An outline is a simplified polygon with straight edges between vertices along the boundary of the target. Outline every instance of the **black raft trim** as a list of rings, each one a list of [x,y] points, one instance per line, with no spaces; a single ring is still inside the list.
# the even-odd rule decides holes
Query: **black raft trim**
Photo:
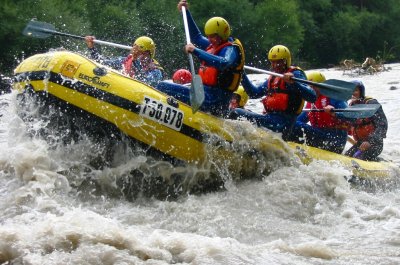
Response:
[[[14,76],[14,82],[34,81],[47,80],[50,82],[58,84],[86,95],[92,97],[137,114],[139,114],[140,106],[141,105],[127,99],[97,88],[86,84],[80,81],[74,82],[63,78],[60,74],[52,72],[44,71],[37,71],[33,72],[26,72],[20,73]],[[183,123],[180,133],[187,136],[192,138],[200,142],[203,142],[204,134],[198,130],[191,127]]]

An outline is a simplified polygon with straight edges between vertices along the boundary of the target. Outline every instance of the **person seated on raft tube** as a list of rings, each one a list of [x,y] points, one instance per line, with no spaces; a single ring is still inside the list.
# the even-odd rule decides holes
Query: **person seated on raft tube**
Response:
[[[192,81],[192,76],[191,72],[185,69],[177,69],[179,70],[175,71],[172,77],[172,79],[173,83],[180,84],[190,84]]]
[[[156,46],[154,42],[151,38],[144,36],[137,38],[133,44],[132,48],[129,55],[125,57],[121,57],[106,59],[102,56],[94,45],[95,36],[86,36],[85,40],[90,52],[90,57],[95,60],[101,63],[117,70],[121,70],[123,74],[154,87],[164,78],[164,70],[154,58]]]
[[[234,92],[230,101],[229,108],[229,110],[232,110],[236,108],[244,108],[245,104],[247,104],[248,98],[249,98],[247,94],[242,86],[238,86],[240,87]]]
[[[332,99],[325,96],[320,93],[319,88],[315,86],[311,86],[317,94],[317,100],[313,103],[307,102],[305,109],[323,109],[325,112],[311,112],[303,111],[297,119],[292,132],[291,141],[302,143],[315,147],[337,153],[341,154],[345,147],[347,140],[347,133],[349,125],[346,119],[341,119],[340,113],[331,112],[334,109],[343,109],[349,107],[346,101]],[[325,75],[318,71],[306,72],[307,79],[311,81],[320,83],[326,81]]]
[[[345,154],[349,156],[369,161],[377,161],[379,156],[383,150],[383,140],[386,136],[388,125],[388,121],[381,106],[372,117],[359,119],[352,123],[350,134],[351,134],[356,142]],[[371,97],[365,96],[365,87],[360,80],[351,81],[357,85],[357,86],[353,93],[352,99],[350,100],[349,105],[351,106],[359,104],[379,104],[378,100]]]
[[[200,59],[201,63],[199,74],[203,82],[205,93],[205,100],[199,109],[217,116],[226,116],[228,113],[229,102],[233,93],[239,86],[244,65],[244,53],[243,48],[239,40],[235,39],[230,36],[231,29],[229,24],[224,18],[218,17],[213,17],[207,21],[204,28],[206,37],[202,35],[191,15],[188,9],[186,9],[189,30],[192,43],[185,45],[185,53],[191,53]],[[157,89],[189,105],[190,105],[190,88],[185,86],[168,82],[159,82]],[[181,0],[178,4],[178,9],[181,11],[182,6],[188,7],[186,0]]]
[[[275,132],[281,132],[283,140],[288,140],[293,126],[304,105],[304,101],[315,102],[316,98],[316,92],[307,85],[299,82],[295,82],[292,77],[306,79],[305,73],[299,68],[291,65],[291,55],[289,49],[282,45],[276,45],[271,48],[268,54],[268,58],[271,63],[273,71],[283,75],[283,77],[279,77],[271,75],[264,83],[258,86],[253,85],[246,74],[243,74],[242,84],[249,97],[254,99],[264,97],[262,101],[265,113],[261,114],[238,108],[233,110],[230,114],[230,118],[236,119],[242,117],[254,122],[258,125],[269,129]]]

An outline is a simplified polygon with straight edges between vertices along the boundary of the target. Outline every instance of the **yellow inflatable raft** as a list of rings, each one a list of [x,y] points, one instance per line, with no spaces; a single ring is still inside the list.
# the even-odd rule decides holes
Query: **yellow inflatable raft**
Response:
[[[397,167],[389,162],[367,162],[306,146],[283,142],[277,134],[271,133],[263,129],[252,126],[247,122],[225,120],[199,111],[194,114],[189,106],[170,97],[145,84],[122,75],[114,70],[105,67],[76,53],[64,51],[56,51],[43,54],[38,54],[24,60],[15,70],[15,78],[14,88],[22,92],[29,90],[34,93],[43,95],[65,103],[115,126],[120,131],[129,137],[160,153],[163,157],[197,165],[202,165],[206,161],[212,160],[229,161],[233,155],[239,158],[232,165],[237,164],[241,159],[241,171],[247,171],[246,167],[252,167],[258,161],[250,161],[261,159],[256,154],[268,154],[278,160],[284,160],[284,165],[296,161],[307,164],[316,159],[339,161],[351,171],[354,176],[364,178],[387,178],[397,174]],[[239,150],[245,145],[247,150],[239,155]],[[249,161],[243,162],[244,157]]]

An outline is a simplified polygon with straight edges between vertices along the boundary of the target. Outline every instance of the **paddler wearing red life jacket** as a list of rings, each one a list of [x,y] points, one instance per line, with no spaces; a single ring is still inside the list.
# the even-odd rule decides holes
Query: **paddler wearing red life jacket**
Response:
[[[356,155],[360,159],[371,161],[377,161],[379,156],[383,150],[383,140],[386,136],[388,126],[388,122],[381,105],[374,115],[368,118],[358,119],[352,123],[350,134],[351,134],[356,142],[345,154],[352,157]],[[379,104],[378,100],[371,97],[365,96],[365,85],[359,80],[351,81],[357,85],[357,86],[349,103],[350,106],[360,104]]]
[[[293,77],[302,79],[306,79],[305,73],[299,68],[291,65],[291,55],[289,49],[282,45],[276,45],[269,50],[268,54],[268,58],[271,63],[272,69],[274,72],[284,75],[281,77],[271,75],[265,82],[258,86],[252,84],[247,75],[243,74],[242,84],[249,97],[253,99],[264,97],[262,101],[264,108],[263,114],[249,111],[238,108],[233,110],[230,115],[231,118],[236,119],[240,117],[244,117],[260,126],[267,128],[275,132],[281,132],[284,140],[288,140],[293,126],[296,121],[297,116],[301,113],[305,101],[311,102],[315,102],[316,98],[316,94],[314,90],[307,85],[299,82],[294,82]]]
[[[186,0],[181,0],[178,4],[178,10],[181,10],[182,6],[186,6],[186,12],[191,41],[192,43],[185,45],[185,53],[191,53],[198,58],[201,62],[199,73],[204,86],[205,98],[200,110],[211,113],[218,116],[224,116],[228,113],[229,103],[233,93],[239,86],[244,65],[244,50],[239,40],[231,37],[231,29],[229,24],[223,17],[213,17],[206,22],[204,29],[206,37],[202,35],[198,27],[190,14]],[[190,104],[190,88],[185,86],[168,82],[160,82],[157,89],[185,103]]]
[[[305,109],[310,110],[310,109],[323,110],[322,112],[303,111],[297,119],[292,132],[292,141],[300,143],[305,143],[308,145],[330,151],[341,154],[345,147],[347,140],[347,133],[349,125],[346,119],[342,119],[340,113],[331,112],[334,109],[344,109],[348,107],[347,101],[337,100],[328,97],[321,94],[318,87],[312,86],[318,97],[314,103],[307,102]],[[319,71],[308,71],[306,74],[308,80],[319,83],[325,82],[326,80],[325,76]]]
[[[90,57],[95,60],[114,69],[119,70],[124,74],[130,77],[152,86],[156,86],[164,77],[163,69],[154,58],[156,47],[154,41],[150,38],[146,36],[142,36],[136,39],[132,46],[130,54],[125,57],[107,58],[103,57],[94,45],[95,36],[86,36],[85,40],[90,52]]]

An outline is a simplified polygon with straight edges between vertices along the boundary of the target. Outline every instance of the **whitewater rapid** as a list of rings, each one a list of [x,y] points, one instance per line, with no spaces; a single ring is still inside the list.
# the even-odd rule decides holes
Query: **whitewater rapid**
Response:
[[[67,145],[57,145],[50,139],[28,134],[47,127],[38,119],[30,127],[19,118],[14,93],[1,96],[0,115],[0,263],[13,264],[291,264],[400,264],[400,197],[399,188],[376,190],[372,192],[361,187],[355,188],[350,186],[343,177],[348,171],[335,162],[316,161],[307,166],[303,165],[283,166],[261,179],[236,182],[227,179],[225,190],[197,195],[186,195],[170,201],[144,197],[130,200],[115,195],[116,187],[115,176],[149,162],[148,157],[140,156],[122,157],[118,167],[93,168],[89,162],[97,153],[101,154],[101,148],[88,141],[72,142]],[[400,110],[397,104],[400,88],[400,64],[391,64],[390,70],[373,75],[353,76],[345,75],[338,69],[321,69],[328,79],[332,78],[346,80],[361,79],[366,86],[367,94],[376,97],[382,105],[389,121],[389,128],[382,157],[395,163],[400,164],[399,142]],[[82,177],[100,180],[101,188],[85,182]],[[254,99],[248,106],[256,111],[260,109],[260,103]],[[260,81],[267,76],[255,75],[251,78]]]

